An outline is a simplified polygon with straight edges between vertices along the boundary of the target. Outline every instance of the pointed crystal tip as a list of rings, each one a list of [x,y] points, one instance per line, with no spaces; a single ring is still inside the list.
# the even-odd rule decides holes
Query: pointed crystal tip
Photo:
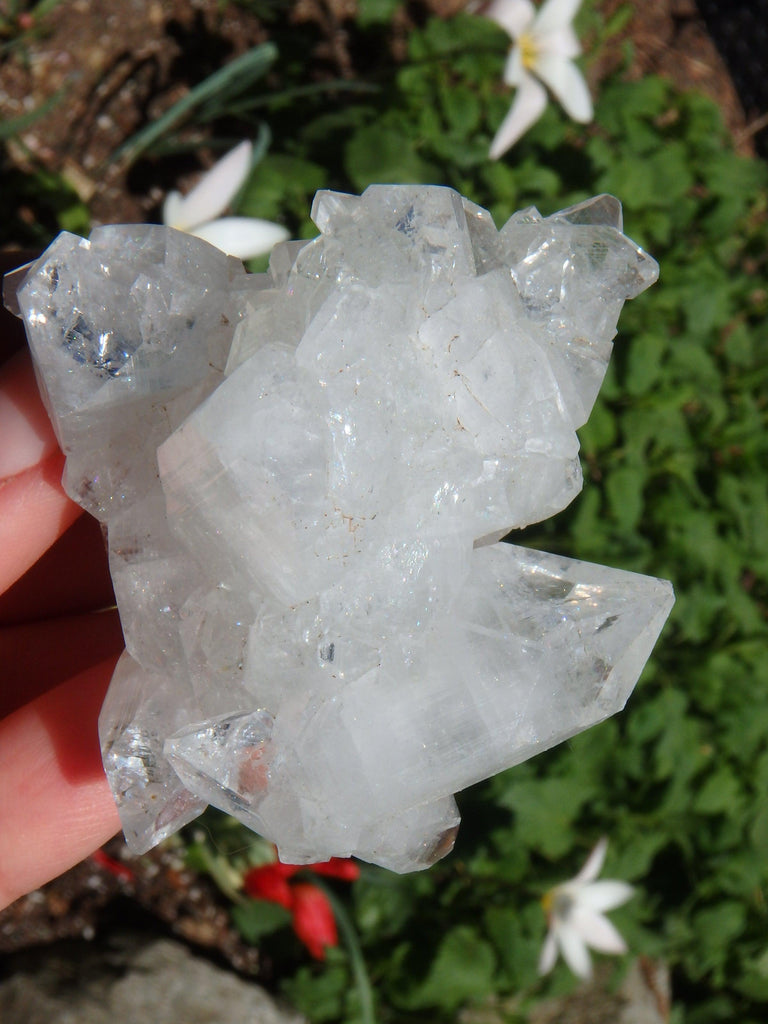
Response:
[[[623,217],[622,206],[619,200],[610,194],[605,193],[574,205],[557,213],[556,216],[573,224],[582,224],[605,225],[616,228],[619,232],[623,231]]]

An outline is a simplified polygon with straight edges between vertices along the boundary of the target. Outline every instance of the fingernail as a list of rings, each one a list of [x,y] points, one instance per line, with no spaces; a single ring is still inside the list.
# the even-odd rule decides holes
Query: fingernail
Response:
[[[40,398],[29,353],[25,351],[16,354],[0,368],[0,480],[14,476],[37,464],[56,449],[57,443],[47,414]]]

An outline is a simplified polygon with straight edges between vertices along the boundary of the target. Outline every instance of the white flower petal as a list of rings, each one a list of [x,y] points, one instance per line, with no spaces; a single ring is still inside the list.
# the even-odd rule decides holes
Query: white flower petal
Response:
[[[502,76],[504,82],[510,86],[517,87],[521,85],[527,74],[524,68],[521,48],[515,44],[511,49],[507,58]]]
[[[537,38],[539,53],[557,56],[566,59],[577,57],[582,52],[578,38],[570,26],[544,35]]]
[[[245,140],[219,160],[210,170],[205,173],[198,183],[182,200],[177,210],[175,227],[186,230],[205,224],[218,216],[227,206],[244,182],[251,168],[252,154],[252,144]]]
[[[483,15],[491,19],[503,28],[513,39],[517,39],[533,21],[536,13],[533,4],[528,0],[491,0],[490,4],[482,10]]]
[[[580,977],[588,979],[591,975],[591,961],[587,947],[578,930],[570,925],[560,925],[556,931],[556,937],[565,961],[573,972]]]
[[[265,220],[243,217],[227,217],[196,227],[192,233],[227,253],[241,259],[247,259],[270,252],[275,245],[288,238],[288,231],[280,225]]]
[[[604,880],[590,883],[584,886],[579,893],[578,900],[581,905],[597,912],[601,912],[613,909],[628,901],[634,894],[634,888],[627,883],[617,880]]]
[[[534,19],[533,32],[538,35],[564,28],[570,25],[581,5],[582,0],[545,0]]]
[[[619,954],[626,952],[627,947],[621,935],[609,919],[584,907],[579,907],[574,912],[570,923],[573,930],[577,931],[585,943],[602,953]]]
[[[489,155],[491,159],[497,159],[512,146],[541,115],[546,107],[547,101],[546,91],[535,79],[525,74],[511,108],[501,125],[491,145]]]
[[[554,966],[557,959],[558,949],[557,942],[554,930],[550,929],[547,934],[541,953],[538,966],[538,970],[539,974],[544,975],[550,972]]]
[[[603,911],[620,905],[633,895],[634,889],[627,883],[617,880],[593,881],[603,867],[609,841],[604,836],[594,847],[579,873],[571,880],[549,891],[543,899],[543,904],[550,914],[550,933],[554,935],[561,952],[571,970],[579,976],[587,978],[591,973],[589,946],[603,953],[618,954],[625,953],[627,949],[624,939]],[[546,942],[539,963],[551,962],[551,953]]]
[[[585,80],[574,63],[552,55],[542,54],[536,64],[536,72],[554,94],[570,117],[577,122],[585,123],[591,120],[593,115],[592,101]]]
[[[594,847],[580,871],[572,880],[572,884],[579,884],[593,881],[601,871],[605,858],[608,845],[608,841],[607,837],[602,837]]]
[[[183,200],[181,194],[177,191],[172,191],[167,194],[163,204],[162,215],[162,220],[165,225],[171,227],[178,228],[183,206]]]

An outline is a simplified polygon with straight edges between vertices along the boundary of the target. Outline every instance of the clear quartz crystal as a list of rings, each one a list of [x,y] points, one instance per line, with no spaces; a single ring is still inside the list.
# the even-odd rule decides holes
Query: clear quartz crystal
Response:
[[[127,643],[99,718],[104,762],[130,846],[144,851],[214,803],[275,842],[282,858],[298,864],[352,854],[401,872],[426,867],[451,849],[460,819],[453,794],[602,720],[624,706],[673,604],[672,587],[664,581],[497,542],[511,529],[542,520],[569,505],[582,486],[576,430],[586,421],[604,376],[621,306],[656,280],[657,264],[622,234],[621,206],[603,195],[543,219],[533,208],[514,215],[499,232],[488,213],[449,189],[430,186],[372,186],[360,197],[320,191],[312,207],[319,238],[277,246],[267,275],[245,275],[242,265],[197,239],[162,227],[100,227],[88,242],[63,233],[37,262],[6,284],[6,302],[23,314],[44,398],[67,459],[66,490],[107,526],[111,570]]]

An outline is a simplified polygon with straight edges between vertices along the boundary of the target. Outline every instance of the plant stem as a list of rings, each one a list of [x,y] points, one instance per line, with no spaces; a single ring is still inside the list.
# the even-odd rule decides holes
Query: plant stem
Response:
[[[376,1024],[373,993],[367,968],[356,930],[345,907],[325,884],[313,876],[313,883],[325,893],[331,904],[339,928],[349,953],[353,973],[360,1003],[361,1018],[361,1024]]]

